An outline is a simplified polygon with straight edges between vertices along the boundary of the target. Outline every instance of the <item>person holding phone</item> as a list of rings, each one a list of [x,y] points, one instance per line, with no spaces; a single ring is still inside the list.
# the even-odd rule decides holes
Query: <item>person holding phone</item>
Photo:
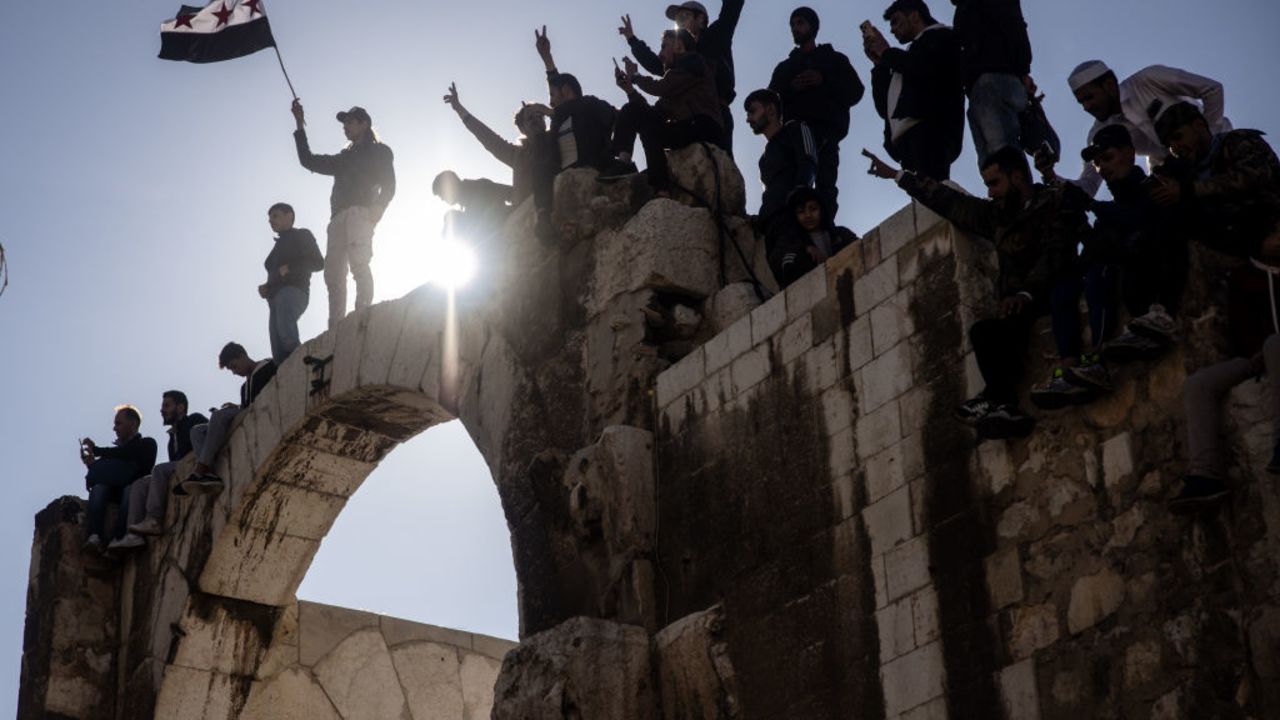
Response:
[[[112,446],[100,446],[88,438],[81,439],[81,460],[87,469],[85,480],[89,495],[88,500],[86,549],[100,551],[104,550],[105,518],[108,505],[113,502],[121,503],[110,538],[114,542],[123,538],[127,530],[129,487],[137,480],[149,474],[154,467],[158,446],[154,439],[141,436],[140,430],[142,414],[133,405],[122,405],[115,408],[113,427],[115,438]]]

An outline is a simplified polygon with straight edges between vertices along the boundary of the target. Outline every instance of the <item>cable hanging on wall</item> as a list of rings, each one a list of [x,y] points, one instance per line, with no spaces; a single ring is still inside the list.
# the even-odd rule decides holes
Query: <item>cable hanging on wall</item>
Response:
[[[0,243],[0,295],[2,297],[8,285],[8,268],[3,245]]]

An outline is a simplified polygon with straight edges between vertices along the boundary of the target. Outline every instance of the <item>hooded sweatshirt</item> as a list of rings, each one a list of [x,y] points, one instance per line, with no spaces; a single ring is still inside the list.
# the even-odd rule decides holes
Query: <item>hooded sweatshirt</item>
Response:
[[[850,122],[850,109],[862,99],[865,88],[848,58],[828,44],[824,44],[807,53],[798,48],[794,49],[786,60],[776,66],[768,87],[782,97],[784,121],[799,120],[808,124],[820,137],[822,141],[841,141],[848,133]],[[791,86],[793,78],[808,70],[817,70],[824,80],[821,85],[794,91]]]

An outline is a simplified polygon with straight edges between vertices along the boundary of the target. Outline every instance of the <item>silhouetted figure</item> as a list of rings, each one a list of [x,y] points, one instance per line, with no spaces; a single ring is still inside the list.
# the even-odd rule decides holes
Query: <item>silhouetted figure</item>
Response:
[[[311,231],[301,228],[294,228],[295,211],[288,203],[276,203],[268,211],[269,226],[276,234],[273,247],[264,263],[268,281],[258,287],[260,296],[268,301],[269,309],[269,335],[273,361],[278,365],[283,363],[288,356],[301,345],[298,321],[309,305],[311,275],[325,268],[325,260]]]
[[[818,164],[817,140],[806,123],[796,120],[785,123],[781,122],[782,110],[779,95],[771,90],[761,89],[751,93],[744,102],[748,123],[755,134],[764,136],[767,140],[764,152],[758,162],[763,191],[760,208],[756,217],[756,228],[765,235],[767,257],[773,258],[783,236],[796,233],[794,214],[787,209],[787,200],[797,188],[813,188]],[[780,270],[773,266],[775,277],[781,284]]]
[[[523,104],[513,120],[521,136],[518,142],[507,141],[471,114],[461,103],[455,84],[451,84],[448,92],[444,97],[444,102],[452,107],[468,130],[495,159],[512,168],[512,184],[510,188],[510,199],[512,207],[517,207],[533,194],[535,171],[540,152],[544,151],[548,137],[547,130],[547,118],[553,114],[551,108],[538,104]]]
[[[145,544],[144,537],[163,535],[165,515],[170,490],[170,483],[178,461],[192,451],[191,430],[196,426],[208,422],[204,415],[197,413],[189,413],[189,403],[186,394],[175,389],[163,393],[160,413],[164,424],[168,429],[167,455],[168,462],[156,464],[149,475],[134,482],[131,487],[128,505],[128,532],[120,543],[126,547],[140,547]],[[180,488],[174,487],[175,492]]]
[[[86,485],[89,494],[88,503],[86,549],[98,551],[104,550],[104,529],[107,507],[112,502],[119,502],[120,506],[110,538],[119,550],[119,542],[127,533],[129,487],[135,481],[151,473],[157,454],[157,445],[154,439],[143,437],[139,431],[142,419],[140,412],[133,405],[123,405],[115,408],[113,430],[116,436],[112,447],[101,447],[87,437],[81,441],[81,459],[87,468]]]
[[[224,446],[235,418],[250,406],[275,375],[277,370],[276,364],[270,360],[255,361],[249,357],[244,347],[231,341],[219,353],[219,367],[245,379],[240,390],[240,404],[227,403],[212,413],[208,423],[195,426],[191,432],[193,448],[197,456],[197,463],[192,474],[183,481],[180,494],[218,494],[224,487],[224,480],[213,472],[213,466],[219,453]]]

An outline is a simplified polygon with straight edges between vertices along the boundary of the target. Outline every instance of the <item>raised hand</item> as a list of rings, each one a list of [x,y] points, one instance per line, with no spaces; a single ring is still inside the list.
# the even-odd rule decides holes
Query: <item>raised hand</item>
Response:
[[[551,43],[548,36],[547,30],[544,24],[540,33],[535,28],[535,47],[540,57],[545,60],[551,56]]]
[[[456,87],[456,83],[451,82],[447,94],[443,97],[443,101],[451,107],[456,112],[460,115],[465,111],[460,101],[459,95]]]
[[[300,100],[295,98],[291,106],[291,111],[296,121],[297,129],[302,130],[305,126],[305,112]]]
[[[625,71],[628,77],[634,77],[639,73],[639,68],[636,62],[629,57],[624,57],[623,62]]]
[[[630,15],[628,14],[621,17],[622,24],[618,29],[619,34],[623,35],[628,41],[632,40],[635,36]]]
[[[871,165],[868,170],[868,174],[884,179],[896,179],[898,175],[899,171],[886,163],[868,150],[864,148],[860,153],[865,157],[870,160]]]

